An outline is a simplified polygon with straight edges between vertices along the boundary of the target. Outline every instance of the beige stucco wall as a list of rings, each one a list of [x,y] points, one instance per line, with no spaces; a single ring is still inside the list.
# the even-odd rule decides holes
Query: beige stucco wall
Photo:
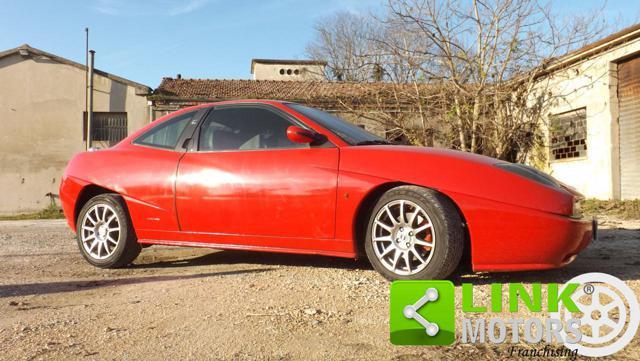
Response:
[[[84,150],[83,133],[83,113],[85,109],[85,70],[71,65],[62,64],[40,56],[24,58],[17,54],[0,59],[0,214],[11,214],[41,210],[51,202],[45,194],[49,192],[57,194],[61,175],[68,160],[76,153]],[[146,96],[136,95],[136,88],[96,74],[94,78],[94,111],[104,111],[127,112],[129,134],[149,122],[149,116]]]
[[[547,87],[556,99],[548,114],[557,114],[579,108],[585,107],[587,119],[587,157],[573,160],[550,161],[548,170],[553,176],[577,189],[588,197],[603,199],[619,199],[619,169],[618,132],[617,67],[616,62],[628,56],[640,52],[640,40],[635,40],[621,46],[614,48],[557,73],[552,77],[544,80],[542,86]]]
[[[302,81],[325,80],[324,71],[324,65],[298,64],[269,64],[255,63],[253,71],[254,80],[273,80],[296,81]],[[287,74],[287,70],[291,70],[291,75]],[[280,70],[284,70],[284,74],[280,74]],[[298,75],[295,74],[295,70],[298,70]]]

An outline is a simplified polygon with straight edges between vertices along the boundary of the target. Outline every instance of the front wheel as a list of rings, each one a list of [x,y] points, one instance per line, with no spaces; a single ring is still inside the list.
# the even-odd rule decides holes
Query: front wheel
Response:
[[[389,280],[404,279],[442,279],[448,277],[458,266],[463,253],[464,237],[461,218],[454,204],[445,196],[433,190],[415,186],[401,186],[387,191],[378,201],[371,214],[365,240],[365,249],[368,259],[376,270]]]
[[[104,268],[119,268],[129,265],[140,253],[141,247],[137,241],[135,234],[121,197],[115,194],[103,194],[90,199],[81,210],[77,222],[77,241],[81,253],[88,262],[97,267]]]

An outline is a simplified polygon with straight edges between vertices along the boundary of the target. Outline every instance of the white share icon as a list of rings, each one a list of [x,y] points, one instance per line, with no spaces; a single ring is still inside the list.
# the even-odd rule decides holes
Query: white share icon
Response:
[[[433,288],[429,288],[425,291],[425,295],[420,298],[415,304],[405,306],[403,310],[403,314],[406,318],[415,320],[422,325],[425,329],[427,335],[431,336],[435,336],[439,332],[439,328],[437,324],[430,322],[420,315],[417,311],[427,303],[430,302],[436,301],[439,297],[437,289]]]

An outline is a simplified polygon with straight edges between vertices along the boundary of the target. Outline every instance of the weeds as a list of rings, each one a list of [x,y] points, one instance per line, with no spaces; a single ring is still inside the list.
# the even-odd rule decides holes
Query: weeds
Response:
[[[0,216],[0,220],[22,220],[45,219],[59,219],[64,217],[62,210],[59,206],[55,205],[51,205],[46,208],[38,212],[15,215],[4,216]]]
[[[582,210],[585,215],[593,215],[598,216],[602,215],[618,217],[624,219],[640,219],[640,199],[632,200],[626,200],[622,201],[618,200],[605,200],[587,199],[582,202]]]

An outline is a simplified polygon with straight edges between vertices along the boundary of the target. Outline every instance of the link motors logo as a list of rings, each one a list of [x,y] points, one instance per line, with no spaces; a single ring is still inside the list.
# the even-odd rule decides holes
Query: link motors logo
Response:
[[[528,291],[523,284],[511,283],[506,285],[495,283],[491,285],[490,302],[486,305],[473,298],[473,284],[462,284],[462,324],[460,343],[480,343],[489,342],[494,344],[511,343],[516,344],[524,342],[528,344],[547,343],[541,350],[533,350],[538,356],[564,356],[577,354],[594,357],[612,355],[629,344],[637,332],[640,321],[640,308],[635,294],[624,282],[613,276],[602,273],[587,273],[574,278],[563,285],[547,284],[546,299],[543,300],[542,283],[533,283]],[[395,281],[391,287],[390,324],[390,338],[392,343],[398,345],[450,345],[456,340],[455,286],[449,281]],[[510,314],[517,314],[522,305],[535,315],[547,310],[550,316],[541,315],[525,319],[517,317],[507,318],[489,317],[491,313],[503,312],[505,302]],[[512,346],[510,355],[516,351],[521,356],[533,355],[531,348],[518,350]],[[549,344],[558,342],[567,348],[550,349]]]

